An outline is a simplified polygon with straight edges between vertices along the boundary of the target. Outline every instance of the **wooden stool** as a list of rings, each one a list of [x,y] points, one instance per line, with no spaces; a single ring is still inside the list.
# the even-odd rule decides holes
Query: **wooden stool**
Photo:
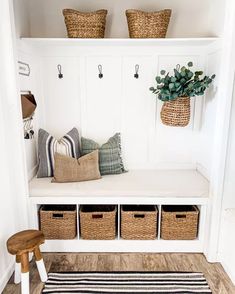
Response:
[[[45,242],[45,238],[42,232],[37,230],[26,230],[15,234],[8,239],[7,244],[8,252],[13,255],[16,255],[15,274],[15,278],[14,280],[16,284],[21,283],[21,294],[30,294],[29,287],[29,253],[33,253],[35,257],[36,263],[39,273],[42,282],[46,282],[47,278],[47,273],[45,267],[39,247],[39,246]],[[21,276],[20,273],[20,267],[21,269]]]

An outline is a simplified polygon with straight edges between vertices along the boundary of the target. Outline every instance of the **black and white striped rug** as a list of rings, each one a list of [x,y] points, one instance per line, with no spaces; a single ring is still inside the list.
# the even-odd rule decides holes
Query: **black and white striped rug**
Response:
[[[75,272],[73,273],[48,273],[48,279],[42,292],[43,293],[70,293],[103,294],[136,293],[140,294],[149,293],[156,294],[159,293],[201,293],[199,294],[208,293],[212,293],[204,276],[202,273],[191,273],[169,272]]]

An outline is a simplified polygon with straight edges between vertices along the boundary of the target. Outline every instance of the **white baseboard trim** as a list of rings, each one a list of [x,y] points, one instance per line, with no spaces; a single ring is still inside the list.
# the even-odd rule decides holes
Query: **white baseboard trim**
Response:
[[[224,260],[223,258],[221,261],[221,264],[227,274],[231,280],[235,287],[235,274],[234,269],[231,268]]]
[[[14,261],[10,263],[5,272],[0,279],[0,293],[2,293],[5,287],[14,271],[14,263],[15,265]]]

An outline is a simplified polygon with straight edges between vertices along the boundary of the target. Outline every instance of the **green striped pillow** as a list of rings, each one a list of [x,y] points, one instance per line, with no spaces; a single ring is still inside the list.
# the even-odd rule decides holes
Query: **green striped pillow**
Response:
[[[117,133],[112,137],[105,143],[101,146],[93,140],[89,139],[83,137],[81,138],[82,154],[85,155],[94,151],[98,149],[99,151],[99,166],[101,175],[116,174],[122,174],[120,173],[126,172],[125,171],[121,155],[121,144],[120,133]]]

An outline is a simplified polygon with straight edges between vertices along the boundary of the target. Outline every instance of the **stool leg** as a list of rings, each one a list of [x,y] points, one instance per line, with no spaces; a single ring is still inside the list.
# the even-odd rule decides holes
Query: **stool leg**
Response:
[[[40,251],[39,247],[36,247],[34,250],[34,254],[36,262],[36,263],[40,277],[40,278],[42,282],[46,282],[48,278],[47,275],[47,274],[43,260],[42,255]]]
[[[21,255],[21,293],[24,294],[30,294],[29,285],[29,254],[27,253],[25,253]]]
[[[21,269],[21,259],[19,255],[16,255],[15,269],[14,278],[14,282],[15,284],[19,284],[21,281],[21,273],[20,275]]]

